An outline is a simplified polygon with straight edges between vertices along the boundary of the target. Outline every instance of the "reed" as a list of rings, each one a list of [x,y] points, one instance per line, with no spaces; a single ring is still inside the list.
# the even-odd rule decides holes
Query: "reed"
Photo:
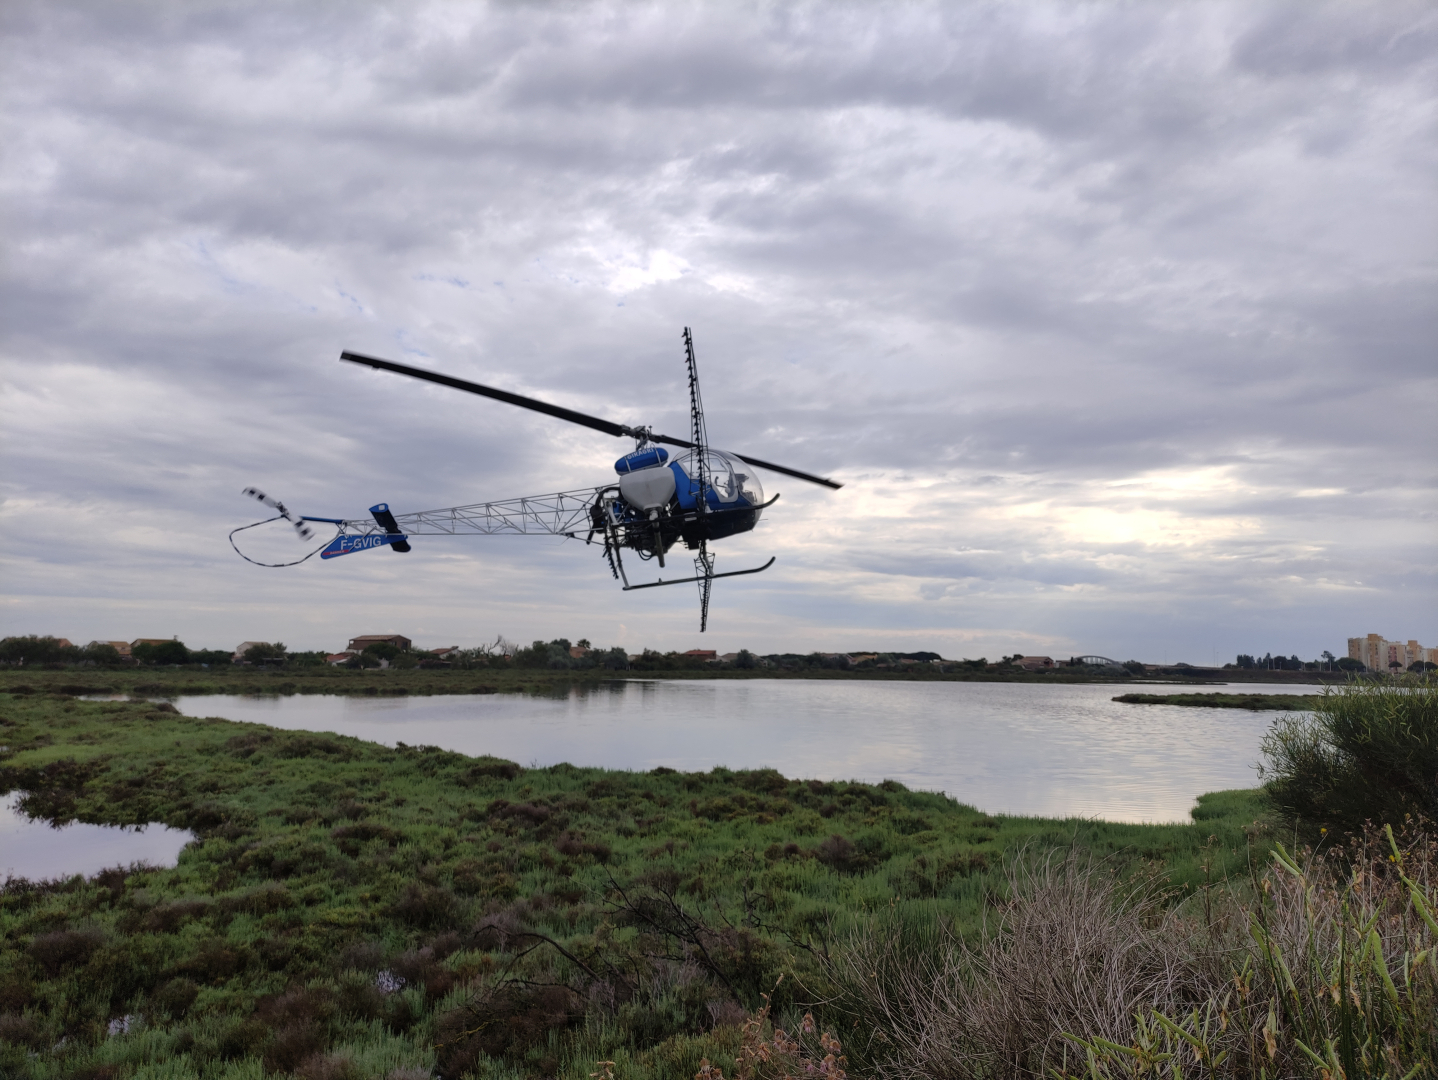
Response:
[[[1280,844],[1248,890],[1224,884],[1174,907],[1164,905],[1161,878],[1125,882],[1081,853],[1013,867],[1013,895],[994,929],[975,944],[951,935],[936,950],[876,922],[858,932],[836,966],[838,1001],[852,1016],[870,1018],[874,1030],[861,1058],[874,1076],[888,1077],[1083,1080],[1198,1077],[1271,1078],[1294,1076],[1414,1078],[1432,1074],[1438,1058],[1438,926],[1435,920],[1435,843],[1431,834],[1411,827],[1401,841],[1389,829],[1364,835],[1351,849],[1295,859]]]

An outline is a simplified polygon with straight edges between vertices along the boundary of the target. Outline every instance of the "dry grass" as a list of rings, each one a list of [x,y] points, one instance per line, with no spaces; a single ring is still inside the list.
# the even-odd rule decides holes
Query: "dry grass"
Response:
[[[1000,924],[977,945],[949,937],[927,948],[910,933],[869,925],[839,960],[840,1004],[875,1027],[863,1056],[876,1076],[998,1080],[1076,1077],[1368,1077],[1414,1078],[1432,1074],[1438,1051],[1438,928],[1434,915],[1435,844],[1429,835],[1411,829],[1405,845],[1371,831],[1355,849],[1295,861],[1280,849],[1250,889],[1216,889],[1179,907],[1168,907],[1157,879],[1121,882],[1103,866],[1078,856],[1015,869]]]
[[[819,1030],[811,1013],[806,1013],[792,1034],[774,1024],[771,1016],[772,1000],[766,993],[763,1006],[745,1021],[742,1027],[740,1047],[732,1080],[798,1080],[802,1077],[817,1077],[829,1080],[848,1080],[847,1063],[840,1041],[827,1030],[814,1036]],[[725,1080],[722,1070],[705,1058],[693,1080]],[[618,1080],[610,1074],[603,1080]]]

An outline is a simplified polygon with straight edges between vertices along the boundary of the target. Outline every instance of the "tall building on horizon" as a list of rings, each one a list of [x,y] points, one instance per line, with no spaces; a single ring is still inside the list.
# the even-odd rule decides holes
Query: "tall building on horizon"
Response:
[[[1348,656],[1364,664],[1370,671],[1388,671],[1396,664],[1405,671],[1414,662],[1438,663],[1438,649],[1422,647],[1418,641],[1411,639],[1406,642],[1389,641],[1378,634],[1371,633],[1363,637],[1348,638]]]

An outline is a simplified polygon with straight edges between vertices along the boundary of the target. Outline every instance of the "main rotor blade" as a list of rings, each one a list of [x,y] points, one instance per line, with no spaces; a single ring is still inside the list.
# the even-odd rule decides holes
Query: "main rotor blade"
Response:
[[[831,480],[775,464],[743,454],[733,454],[750,465],[828,487],[836,491],[844,485]],[[654,435],[650,437],[651,442],[667,444],[693,450],[693,443],[688,441],[664,435]]]
[[[786,475],[837,490],[844,486],[835,481],[764,461],[750,456],[736,454],[740,459],[753,466]]]
[[[618,437],[635,435],[635,430],[626,426],[520,395],[430,371],[356,353],[344,351],[340,358],[347,361],[416,378],[494,399],[561,419]]]
[[[551,416],[617,437],[639,435],[637,429],[520,395],[419,368],[344,350],[340,359],[380,370],[386,370],[487,397]],[[744,455],[734,455],[754,466],[838,490],[842,485],[834,481]],[[693,442],[665,435],[651,435],[649,441],[693,450]]]

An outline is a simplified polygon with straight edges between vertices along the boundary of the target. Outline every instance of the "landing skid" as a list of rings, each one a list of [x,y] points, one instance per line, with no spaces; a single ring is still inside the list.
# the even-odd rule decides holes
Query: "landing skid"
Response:
[[[626,584],[622,587],[622,591],[628,591],[667,585],[713,580],[734,576],[739,576],[759,573],[767,569],[777,560],[772,556],[769,561],[761,566],[749,569],[716,574],[702,575],[670,580],[658,580],[653,582],[630,585]]]

